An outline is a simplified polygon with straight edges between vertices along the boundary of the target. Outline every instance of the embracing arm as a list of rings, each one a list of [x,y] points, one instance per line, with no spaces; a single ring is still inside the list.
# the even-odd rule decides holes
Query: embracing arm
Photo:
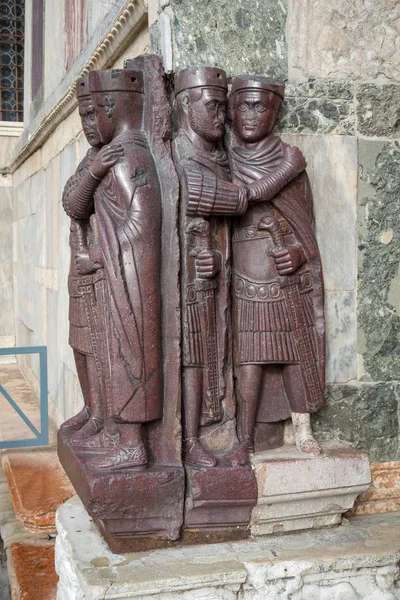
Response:
[[[296,147],[285,145],[282,162],[276,170],[267,176],[248,185],[248,193],[249,203],[265,202],[274,198],[277,194],[306,168],[307,164],[300,150]]]

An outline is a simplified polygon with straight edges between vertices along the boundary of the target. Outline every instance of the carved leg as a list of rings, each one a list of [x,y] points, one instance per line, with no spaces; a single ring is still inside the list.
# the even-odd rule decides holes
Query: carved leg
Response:
[[[300,453],[307,456],[320,456],[323,452],[321,447],[315,439],[312,431],[310,414],[307,412],[307,400],[299,365],[285,365],[283,368],[283,378],[286,392],[292,412],[291,414],[295,433],[296,445]]]
[[[80,440],[86,439],[99,433],[103,427],[104,422],[102,401],[101,384],[94,357],[92,356],[86,356],[87,376],[89,386],[90,406],[90,419],[75,433],[71,439],[71,443],[74,445]]]
[[[198,439],[198,433],[201,410],[203,391],[203,372],[202,368],[196,367],[183,367],[183,433],[184,437],[183,444],[184,460],[188,465],[207,467],[214,467],[217,463],[215,457],[204,449]]]
[[[84,407],[80,412],[63,423],[60,428],[63,432],[70,432],[77,431],[83,427],[88,421],[91,415],[91,401],[89,380],[87,362],[87,356],[73,349],[74,356],[79,382],[81,387],[84,400]]]
[[[237,370],[238,389],[237,400],[237,425],[239,441],[252,453],[254,450],[254,431],[261,385],[263,376],[263,365],[241,365]]]

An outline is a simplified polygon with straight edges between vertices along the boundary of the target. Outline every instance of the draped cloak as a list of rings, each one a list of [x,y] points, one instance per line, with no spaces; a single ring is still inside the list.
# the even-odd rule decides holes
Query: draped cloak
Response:
[[[106,316],[108,333],[107,343],[103,349],[103,360],[105,364],[108,414],[116,421],[122,423],[145,422],[160,418],[162,414],[160,315],[160,272],[161,208],[160,191],[157,172],[145,136],[142,132],[136,131],[123,134],[115,138],[112,142],[123,144],[124,155],[102,180],[95,193],[94,200],[99,239],[102,250],[107,289]]]
[[[243,286],[251,286],[248,295],[253,294],[253,288],[259,293],[263,291],[264,297],[268,292],[269,287],[274,285],[268,277],[263,278],[259,276],[257,281],[252,280],[254,261],[257,261],[257,271],[262,274],[264,255],[254,257],[254,249],[261,247],[260,242],[265,243],[260,237],[267,235],[257,230],[257,224],[262,217],[268,215],[277,218],[283,234],[289,232],[296,245],[300,246],[304,254],[305,262],[299,270],[311,291],[301,289],[302,281],[300,276],[300,292],[309,291],[300,297],[308,299],[307,304],[303,306],[312,341],[313,355],[319,375],[320,393],[320,402],[311,402],[305,393],[306,404],[300,412],[314,412],[322,406],[325,381],[325,336],[323,280],[320,255],[315,236],[312,195],[307,175],[304,171],[279,192],[270,202],[251,205],[244,216],[233,222],[233,280],[235,304],[234,327],[235,353],[235,364],[280,364],[298,362],[299,348],[292,347],[294,355],[290,355],[293,339],[286,350],[287,361],[282,360],[282,350],[278,360],[268,359],[264,356],[260,360],[252,359],[243,360],[243,353],[238,352],[240,331],[240,322],[243,323],[243,316],[239,314],[240,292]],[[239,184],[246,185],[266,177],[277,169],[283,160],[284,143],[277,137],[271,136],[252,149],[236,146],[231,149],[230,157],[233,180]],[[281,420],[290,416],[290,406],[281,381],[276,381],[282,377],[280,370],[270,369],[271,376],[270,380],[265,378],[259,408],[258,420],[266,422]],[[250,325],[253,340],[258,340],[262,332],[256,332],[258,320],[251,314]],[[281,321],[289,322],[283,293],[281,289],[283,312]],[[268,308],[271,319],[275,324],[279,319],[279,315],[271,314],[272,302]],[[237,273],[237,263],[240,263],[240,273]],[[259,305],[254,304],[258,310],[263,303],[259,301]],[[275,329],[272,325],[260,329]],[[241,286],[237,286],[238,274]],[[278,283],[281,278],[275,277]]]

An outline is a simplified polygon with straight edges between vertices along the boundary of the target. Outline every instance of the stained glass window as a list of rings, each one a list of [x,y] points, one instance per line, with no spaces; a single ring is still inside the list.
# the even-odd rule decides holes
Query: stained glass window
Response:
[[[0,121],[23,121],[23,79],[24,57],[24,16],[25,0],[0,0]]]

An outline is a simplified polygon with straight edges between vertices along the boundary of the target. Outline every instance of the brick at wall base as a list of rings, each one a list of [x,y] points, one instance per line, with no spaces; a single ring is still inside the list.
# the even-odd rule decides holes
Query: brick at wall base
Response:
[[[353,508],[344,516],[367,515],[400,511],[400,461],[390,461],[386,462],[375,463],[371,464],[372,483],[369,489],[360,495],[357,499]]]

